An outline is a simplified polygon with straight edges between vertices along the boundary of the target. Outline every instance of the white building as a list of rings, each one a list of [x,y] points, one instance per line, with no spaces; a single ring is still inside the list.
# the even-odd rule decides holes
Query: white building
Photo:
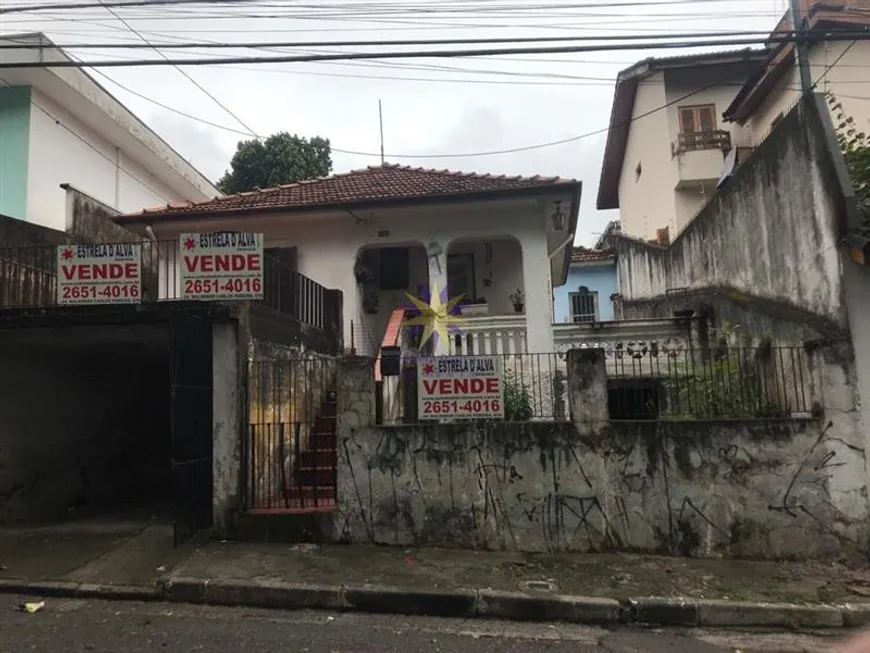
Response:
[[[66,192],[60,184],[68,185],[123,213],[138,210],[145,206],[184,200],[199,201],[221,195],[214,185],[83,70],[71,67],[59,68],[39,67],[9,68],[6,63],[70,61],[69,57],[42,34],[25,34],[2,37],[0,53],[0,214],[64,231],[67,218]]]
[[[597,202],[599,210],[619,209],[622,233],[646,240],[666,241],[674,238],[708,201],[723,173],[726,154],[733,149],[751,146],[750,131],[738,124],[723,124],[721,115],[731,103],[743,83],[765,57],[765,50],[746,50],[644,60],[618,74]]]
[[[753,146],[758,146],[767,136],[771,130],[798,101],[801,93],[800,71],[796,65],[794,43],[772,43],[768,43],[768,56],[758,64],[724,112],[724,119],[749,130]],[[843,105],[844,113],[855,120],[855,126],[859,132],[870,133],[870,78],[866,75],[870,54],[870,40],[847,40],[829,41],[821,40],[808,45],[810,78],[816,92],[831,93]],[[870,25],[870,0],[844,0],[836,1],[802,0],[802,11],[810,34],[824,40],[824,34],[840,31],[866,31]],[[771,35],[792,30],[790,13],[786,13]]]

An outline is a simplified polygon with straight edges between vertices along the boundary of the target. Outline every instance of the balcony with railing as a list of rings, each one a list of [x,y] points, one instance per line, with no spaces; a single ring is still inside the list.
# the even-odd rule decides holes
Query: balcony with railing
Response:
[[[340,331],[342,302],[342,291],[326,288],[282,263],[268,254],[263,258],[262,298],[251,300],[254,304],[295,319],[304,324],[323,330]],[[58,273],[62,271],[57,246],[39,246],[0,248],[0,310],[42,308],[58,306],[66,303],[58,295]],[[181,270],[182,258],[177,241],[147,241],[133,244],[140,246],[141,286],[129,303],[150,304],[185,301]],[[119,303],[107,298],[104,302],[96,298],[91,304]]]
[[[704,183],[715,182],[722,175],[725,155],[732,148],[731,135],[727,130],[711,130],[695,132],[679,132],[677,141],[672,144],[672,157],[678,170],[676,188],[680,189]]]

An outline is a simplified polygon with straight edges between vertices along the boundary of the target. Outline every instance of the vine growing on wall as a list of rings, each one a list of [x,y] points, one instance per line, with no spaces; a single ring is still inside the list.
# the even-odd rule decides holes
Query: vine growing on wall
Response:
[[[834,95],[829,93],[826,98],[835,121],[835,126],[838,142],[844,156],[859,206],[866,215],[870,216],[870,137],[864,132],[859,130],[853,117],[846,114],[841,102],[838,101]]]

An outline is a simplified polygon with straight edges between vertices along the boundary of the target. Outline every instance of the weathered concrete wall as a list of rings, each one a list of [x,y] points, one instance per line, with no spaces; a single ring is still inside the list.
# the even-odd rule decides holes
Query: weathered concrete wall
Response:
[[[232,531],[235,516],[241,511],[242,485],[242,438],[246,430],[242,421],[243,407],[244,379],[240,375],[241,370],[238,341],[238,326],[236,322],[214,323],[212,331],[213,349],[213,511],[215,531],[221,534]]]
[[[0,247],[25,247],[47,245],[57,245],[69,243],[71,238],[66,233],[26,222],[18,219],[0,215]]]
[[[131,243],[145,241],[142,237],[112,222],[113,217],[120,215],[119,211],[68,184],[62,184],[62,188],[66,191],[66,232],[75,238],[83,242],[112,243]]]
[[[668,247],[660,247],[623,237],[615,237],[621,293],[626,302],[655,299],[681,289],[716,288],[725,292],[735,290],[820,316],[837,327],[845,329],[847,322],[840,271],[838,236],[841,230],[843,192],[836,172],[831,147],[837,147],[828,123],[821,119],[824,101],[815,96],[795,107],[737,171],[731,180]]]
[[[449,545],[473,548],[536,551],[640,550],[702,556],[720,555],[767,558],[825,556],[864,550],[868,520],[864,453],[853,428],[841,424],[850,407],[842,405],[843,415],[819,420],[700,422],[607,422],[594,407],[601,394],[602,375],[591,374],[584,383],[569,377],[572,423],[450,424],[391,427],[373,427],[372,382],[369,361],[354,359],[343,364],[339,377],[339,502],[334,535],[341,540],[398,545]],[[602,353],[573,351],[568,366],[572,375],[585,366],[603,367]]]

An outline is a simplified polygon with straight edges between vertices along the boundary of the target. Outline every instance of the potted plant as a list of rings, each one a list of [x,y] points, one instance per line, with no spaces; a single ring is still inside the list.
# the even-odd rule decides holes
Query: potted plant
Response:
[[[516,313],[522,313],[524,310],[525,303],[523,290],[518,289],[509,296],[511,302],[513,306]]]

